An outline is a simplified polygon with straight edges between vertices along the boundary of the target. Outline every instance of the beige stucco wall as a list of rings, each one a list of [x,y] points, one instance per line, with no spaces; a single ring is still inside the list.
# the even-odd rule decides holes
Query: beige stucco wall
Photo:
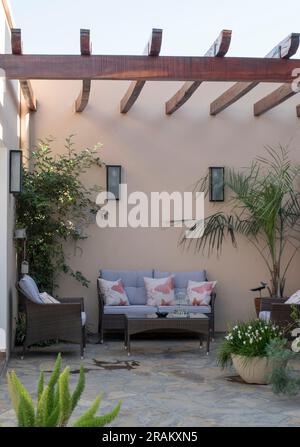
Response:
[[[197,179],[206,173],[209,166],[220,165],[241,167],[249,164],[255,156],[263,153],[263,146],[290,143],[292,157],[300,162],[300,122],[295,113],[295,106],[299,100],[295,97],[260,118],[253,117],[252,106],[255,101],[273,89],[273,85],[261,85],[229,109],[215,117],[209,116],[209,103],[227,88],[225,84],[203,84],[185,106],[171,117],[164,115],[164,102],[180,87],[180,83],[155,82],[147,83],[138,101],[127,115],[119,114],[119,103],[129,83],[115,81],[93,82],[89,105],[82,114],[74,114],[73,103],[80,90],[80,81],[37,81],[32,83],[39,103],[38,110],[31,120],[31,141],[50,135],[56,137],[55,149],[60,152],[65,136],[75,132],[78,149],[100,142],[104,144],[102,155],[107,164],[121,164],[123,168],[123,182],[128,183],[128,191],[188,191]],[[84,295],[90,328],[95,331],[98,311],[95,280],[99,268],[134,269],[155,268],[167,270],[185,270],[206,268],[210,279],[218,280],[216,312],[218,330],[225,330],[228,321],[240,318],[247,318],[254,315],[253,296],[249,289],[262,280],[269,280],[268,275],[260,258],[250,245],[242,240],[237,251],[228,244],[224,249],[221,257],[212,256],[208,258],[200,254],[182,251],[177,245],[179,229],[99,229],[95,224],[89,227],[90,238],[81,245],[83,252],[72,247],[67,247],[72,266],[80,270],[92,280],[90,289],[81,288],[74,280],[63,278],[59,290],[60,295]],[[287,292],[292,292],[299,288],[299,256],[288,275]],[[104,172],[94,171],[87,181],[105,186]],[[213,206],[206,202],[206,214]]]

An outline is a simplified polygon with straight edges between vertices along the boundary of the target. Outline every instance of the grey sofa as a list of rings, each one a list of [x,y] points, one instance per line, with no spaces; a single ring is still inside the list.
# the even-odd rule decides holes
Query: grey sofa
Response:
[[[100,270],[99,277],[110,281],[115,281],[121,278],[131,306],[111,306],[105,305],[104,298],[102,294],[97,280],[97,285],[99,304],[99,327],[100,341],[103,342],[104,331],[123,331],[125,327],[125,314],[130,315],[144,315],[157,312],[172,312],[179,306],[163,306],[157,307],[146,305],[146,292],[144,284],[144,277],[155,278],[162,278],[167,277],[173,274],[175,279],[175,297],[180,293],[186,293],[187,285],[189,280],[196,281],[207,281],[206,270],[187,272],[167,272],[151,269],[153,270],[138,271]],[[210,329],[213,338],[214,336],[214,311],[216,294],[212,293],[210,306],[191,306],[187,305],[181,306],[187,311],[191,311],[194,313],[204,313],[210,318]]]

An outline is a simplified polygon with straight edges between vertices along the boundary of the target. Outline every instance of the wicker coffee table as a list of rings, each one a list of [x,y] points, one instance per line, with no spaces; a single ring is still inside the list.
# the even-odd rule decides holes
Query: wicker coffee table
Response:
[[[163,330],[191,332],[199,335],[200,341],[200,348],[202,348],[202,336],[206,336],[206,352],[209,353],[210,337],[210,329],[209,318],[203,314],[191,314],[189,317],[169,314],[167,317],[161,317],[151,314],[152,315],[138,316],[125,315],[125,347],[128,351],[129,356],[131,353],[131,335],[146,332]]]

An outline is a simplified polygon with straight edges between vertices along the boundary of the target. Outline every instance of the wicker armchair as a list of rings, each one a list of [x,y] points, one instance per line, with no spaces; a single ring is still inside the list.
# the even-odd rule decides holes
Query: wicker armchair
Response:
[[[26,326],[25,337],[23,345],[23,356],[29,346],[39,342],[54,339],[66,342],[76,343],[80,344],[80,350],[81,358],[83,358],[86,341],[85,326],[82,321],[82,312],[84,312],[84,302],[83,298],[56,298],[61,304],[37,304],[31,301],[25,292],[17,285],[17,289],[19,294],[20,302],[26,314]]]
[[[261,303],[261,311],[270,311],[270,320],[275,324],[279,326],[284,329],[287,327],[292,327],[295,322],[294,321],[291,316],[292,311],[292,307],[296,306],[300,314],[300,305],[285,304],[285,301],[289,298],[285,297],[286,298],[273,298],[275,299],[267,298],[262,298]]]

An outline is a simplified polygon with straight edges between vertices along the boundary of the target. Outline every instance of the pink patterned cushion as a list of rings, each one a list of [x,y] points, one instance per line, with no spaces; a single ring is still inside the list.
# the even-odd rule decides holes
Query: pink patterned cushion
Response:
[[[101,278],[98,278],[99,286],[102,293],[104,297],[104,301],[106,305],[126,306],[130,304],[126,293],[123,286],[121,278],[116,281],[111,281],[105,280]]]
[[[175,304],[174,283],[174,276],[170,276],[166,278],[155,279],[157,278],[144,278],[145,285],[147,297],[147,305],[156,306],[169,306]]]
[[[206,282],[202,282],[188,281],[187,294],[187,300],[190,305],[201,306],[206,305],[207,307],[210,303],[211,297],[211,293],[213,289],[217,283],[217,281]]]

